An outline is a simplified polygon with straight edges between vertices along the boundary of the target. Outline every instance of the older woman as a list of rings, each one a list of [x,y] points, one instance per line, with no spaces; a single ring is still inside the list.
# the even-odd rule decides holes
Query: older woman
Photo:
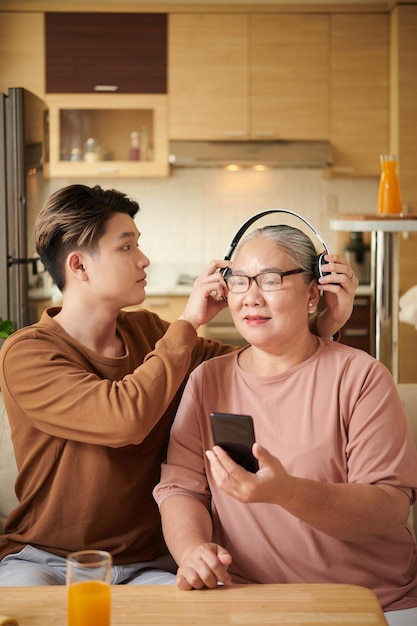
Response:
[[[171,434],[167,463],[163,465],[161,481],[153,492],[161,510],[165,540],[179,566],[176,584],[183,589],[213,587],[220,583],[348,583],[366,586],[375,592],[391,624],[417,624],[417,555],[415,538],[407,521],[410,505],[417,496],[417,453],[393,379],[382,364],[364,352],[313,335],[309,328],[308,318],[317,308],[321,294],[313,271],[317,253],[310,239],[298,229],[286,226],[268,226],[248,235],[239,246],[224,288],[236,328],[250,344],[236,353],[218,357],[199,366],[190,377]],[[252,450],[260,465],[256,474],[247,471],[233,461],[220,446],[214,446],[208,417],[212,411],[252,414],[256,440]]]

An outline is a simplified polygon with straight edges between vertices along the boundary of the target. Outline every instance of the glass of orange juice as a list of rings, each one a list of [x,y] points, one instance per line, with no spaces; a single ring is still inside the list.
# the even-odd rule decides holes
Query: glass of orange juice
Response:
[[[83,550],[68,555],[67,560],[68,615],[68,626],[110,626],[111,594],[111,576],[112,558],[109,552],[97,550]]]

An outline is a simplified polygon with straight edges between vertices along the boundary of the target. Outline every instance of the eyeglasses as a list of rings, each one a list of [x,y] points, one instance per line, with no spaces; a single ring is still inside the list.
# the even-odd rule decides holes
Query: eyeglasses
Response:
[[[302,273],[306,270],[299,268],[290,271],[282,272],[275,271],[273,272],[264,272],[251,277],[243,275],[237,275],[229,274],[224,277],[224,279],[230,292],[238,294],[247,292],[252,281],[255,281],[257,285],[262,291],[269,292],[280,290],[283,282],[283,277]]]

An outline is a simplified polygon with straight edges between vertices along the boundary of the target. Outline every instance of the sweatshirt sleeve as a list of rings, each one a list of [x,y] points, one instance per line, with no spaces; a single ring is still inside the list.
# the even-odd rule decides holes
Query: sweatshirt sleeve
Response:
[[[148,315],[142,334],[130,341],[130,351],[137,350],[136,367],[128,368],[122,377],[103,376],[99,355],[94,355],[95,360],[89,358],[89,352],[59,330],[54,333],[47,327],[39,324],[15,333],[4,345],[0,358],[1,385],[5,403],[12,425],[26,419],[33,427],[51,436],[114,447],[141,443],[169,408],[182,386],[190,370],[196,363],[217,353],[222,347],[198,340],[194,329],[187,321],[177,321],[169,325]],[[106,362],[103,366],[111,370],[111,365]],[[117,358],[113,368],[118,371]]]

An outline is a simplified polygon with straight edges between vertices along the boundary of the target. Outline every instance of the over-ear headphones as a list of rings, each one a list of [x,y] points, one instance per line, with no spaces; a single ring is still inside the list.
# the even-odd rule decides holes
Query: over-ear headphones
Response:
[[[323,272],[322,265],[326,263],[324,256],[330,253],[329,248],[312,224],[300,215],[289,210],[276,208],[262,211],[254,215],[242,224],[235,234],[225,254],[224,259],[226,260],[230,260],[241,238],[254,222],[269,214],[276,213],[281,213],[288,214],[300,220],[312,230],[324,249],[317,257],[317,262],[315,268],[315,275],[317,279],[321,277],[329,274],[329,272]],[[224,275],[228,270],[228,267],[221,271]]]

